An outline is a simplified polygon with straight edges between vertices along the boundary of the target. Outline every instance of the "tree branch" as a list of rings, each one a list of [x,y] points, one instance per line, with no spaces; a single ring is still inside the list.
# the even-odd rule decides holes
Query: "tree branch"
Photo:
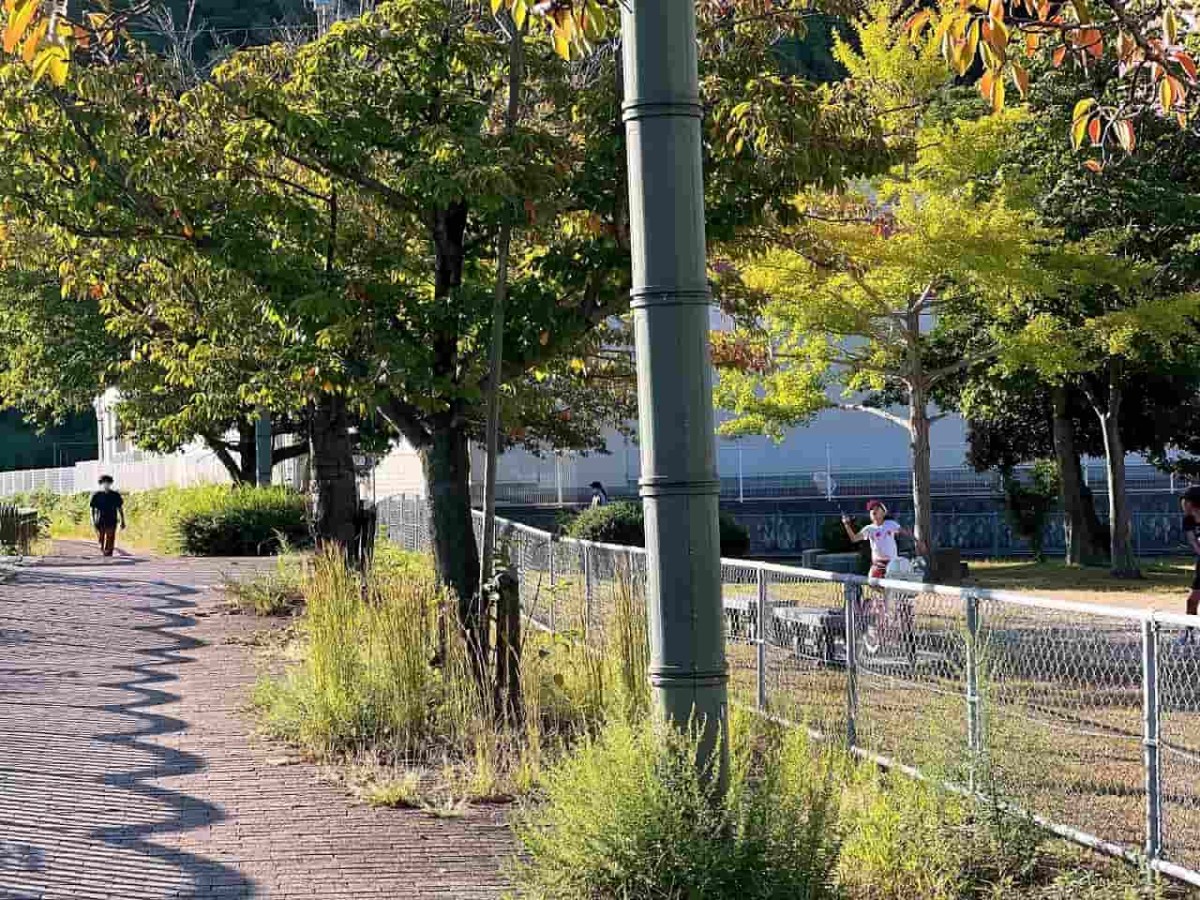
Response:
[[[277,465],[286,461],[308,455],[310,449],[307,442],[301,442],[296,444],[274,448],[272,452],[272,466]]]
[[[418,408],[389,394],[378,406],[378,410],[385,421],[416,450],[422,450],[430,444],[431,436],[428,430],[421,424],[424,417]]]
[[[842,410],[860,412],[876,416],[894,424],[902,428],[906,431],[911,431],[908,421],[904,418],[877,407],[872,407],[860,404],[840,403],[835,403],[834,407]]]
[[[993,346],[969,354],[952,364],[939,368],[928,374],[926,383],[931,386],[938,383],[948,377],[994,357],[999,353],[998,348]]]
[[[204,442],[226,469],[235,484],[241,484],[242,480],[240,467],[233,457],[230,451],[222,441],[206,434],[201,436]]]

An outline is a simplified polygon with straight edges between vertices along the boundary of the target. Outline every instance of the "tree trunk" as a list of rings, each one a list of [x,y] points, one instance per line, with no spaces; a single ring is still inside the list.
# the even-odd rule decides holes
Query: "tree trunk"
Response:
[[[914,506],[914,531],[918,544],[924,544],[924,552],[928,559],[930,575],[936,577],[935,545],[932,522],[930,420],[928,407],[929,401],[929,385],[925,372],[921,341],[921,318],[919,306],[915,304],[909,308],[905,318],[904,336],[906,345],[906,379],[909,390],[909,417],[910,453],[912,469],[912,486]],[[926,290],[926,295],[934,289],[931,284]]]
[[[918,541],[924,543],[931,563],[935,547],[932,521],[930,419],[927,402],[923,389],[916,387],[911,390],[909,423],[915,527],[914,532]]]
[[[254,424],[242,421],[238,421],[238,462],[240,471],[238,480],[239,484],[248,485],[257,485],[257,446]]]
[[[1093,499],[1084,486],[1079,454],[1075,442],[1074,428],[1068,413],[1068,388],[1064,385],[1052,387],[1051,394],[1053,425],[1053,441],[1059,477],[1060,494],[1064,515],[1065,560],[1068,565],[1097,565],[1104,561],[1107,553],[1097,542],[1097,519]]]
[[[359,506],[358,487],[354,464],[354,446],[350,428],[350,418],[345,397],[325,393],[318,401],[311,416],[310,435],[311,459],[316,489],[316,501],[314,513],[315,535],[319,546],[337,546],[355,566],[359,563],[358,549]]]
[[[469,440],[464,426],[451,420],[442,423],[432,430],[429,441],[419,450],[429,495],[430,515],[429,519],[430,539],[439,581],[455,594],[461,628],[468,634],[477,632],[476,597],[479,590],[480,563],[471,510]]]
[[[1100,420],[1104,439],[1109,506],[1111,572],[1115,578],[1140,578],[1141,574],[1133,548],[1132,521],[1126,488],[1125,469],[1125,449],[1119,426],[1119,416],[1122,399],[1120,364],[1114,361],[1109,367],[1106,404],[1097,403],[1093,398],[1093,406]]]

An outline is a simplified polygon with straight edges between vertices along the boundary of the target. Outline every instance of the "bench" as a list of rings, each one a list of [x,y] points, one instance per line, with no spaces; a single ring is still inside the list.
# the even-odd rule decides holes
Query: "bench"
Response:
[[[767,601],[773,620],[773,627],[768,629],[767,640],[774,645],[791,649],[800,657],[820,659],[823,663],[832,663],[835,658],[835,639],[844,638],[845,624],[843,609],[793,606],[784,601]],[[726,597],[723,602],[728,634],[734,638],[749,641],[757,637],[758,605],[757,596]]]
[[[791,648],[798,657],[819,659],[822,663],[829,664],[835,661],[835,639],[845,637],[845,615],[843,610],[815,607],[780,606],[774,609],[775,629],[780,639],[775,643]]]

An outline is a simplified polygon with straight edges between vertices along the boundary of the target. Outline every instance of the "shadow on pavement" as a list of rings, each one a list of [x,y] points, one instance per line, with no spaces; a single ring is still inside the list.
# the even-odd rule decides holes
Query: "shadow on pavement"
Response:
[[[179,676],[172,670],[204,643],[188,636],[197,588],[161,580],[153,566],[97,559],[53,561],[23,572],[19,582],[0,588],[0,618],[26,617],[20,635],[39,644],[18,661],[6,656],[0,672],[0,824],[0,897],[49,899],[88,895],[106,888],[120,898],[252,898],[256,886],[229,865],[171,846],[171,838],[221,822],[224,812],[212,804],[164,786],[161,780],[204,770],[203,757],[171,748],[163,739],[186,730],[187,723],[161,710],[180,698],[169,689]],[[62,574],[55,569],[88,566],[98,569],[121,564],[125,575]],[[91,673],[77,685],[62,683],[83,672]],[[0,646],[8,641],[9,630],[0,631]]]

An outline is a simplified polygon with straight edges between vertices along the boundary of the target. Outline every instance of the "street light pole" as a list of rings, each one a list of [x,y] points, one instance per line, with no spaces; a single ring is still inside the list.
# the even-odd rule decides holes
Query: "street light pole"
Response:
[[[624,103],[629,169],[634,314],[642,456],[641,495],[644,499],[648,574],[647,593],[651,647],[650,678],[659,706],[670,720],[683,725],[692,717],[704,726],[703,757],[711,760],[718,735],[726,733],[728,668],[725,661],[718,522],[719,484],[716,467],[709,338],[711,298],[707,279],[696,28],[694,0],[631,0],[623,5]]]

